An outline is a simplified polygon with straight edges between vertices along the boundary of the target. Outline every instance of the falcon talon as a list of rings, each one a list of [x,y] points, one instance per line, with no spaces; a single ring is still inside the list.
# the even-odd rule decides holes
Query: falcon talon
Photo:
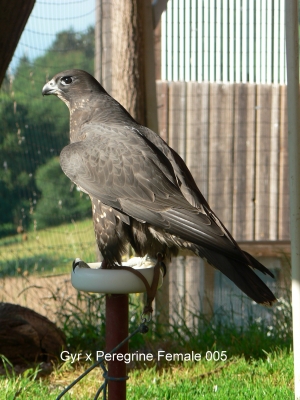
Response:
[[[179,249],[192,251],[196,255],[206,259],[208,263],[218,269],[247,295],[259,304],[272,305],[276,300],[275,296],[263,281],[255,274],[254,269],[274,277],[270,271],[252,256],[241,249],[225,226],[213,211],[197,186],[194,179],[184,161],[159,135],[138,123],[118,102],[109,95],[96,79],[86,72],[78,69],[71,69],[56,74],[42,89],[42,95],[55,95],[66,104],[70,112],[70,144],[64,147],[60,155],[60,163],[63,171],[80,189],[89,195],[92,203],[93,219],[97,245],[104,258],[103,267],[116,264],[120,264],[129,242],[138,256],[148,255],[163,264],[163,254],[167,257],[177,254]]]
[[[160,267],[163,272],[163,277],[165,277],[167,272],[167,269],[165,263],[161,261],[160,265],[161,263]]]
[[[157,258],[157,263],[161,264],[160,265],[160,267],[163,272],[163,277],[165,277],[166,276],[167,270],[165,263],[162,261],[164,258],[163,254],[162,254],[158,252],[156,256]]]
[[[111,268],[106,261],[107,260],[103,260],[100,267],[102,269],[111,269]]]

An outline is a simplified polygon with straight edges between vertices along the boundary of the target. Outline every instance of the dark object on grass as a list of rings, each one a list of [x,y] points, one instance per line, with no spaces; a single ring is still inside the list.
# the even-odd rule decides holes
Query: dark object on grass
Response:
[[[137,255],[155,257],[158,252],[166,256],[176,254],[179,249],[188,249],[206,260],[210,264],[221,271],[252,299],[261,304],[270,305],[276,300],[273,294],[254,272],[253,268],[273,277],[271,272],[249,254],[241,250],[223,224],[214,213],[199,190],[190,172],[181,157],[162,140],[157,134],[145,127],[138,124],[122,106],[108,94],[94,78],[84,71],[72,69],[57,74],[42,88],[43,95],[56,94],[70,109],[70,144],[63,149],[60,156],[61,167],[68,177],[90,196],[92,203],[94,226],[98,246],[104,258],[104,265],[111,267],[119,263],[128,243],[132,245]]]
[[[47,362],[58,359],[62,348],[66,347],[65,337],[62,331],[52,322],[45,317],[28,308],[13,304],[7,303],[0,303],[0,354],[2,354],[14,365],[23,365],[35,362]]]

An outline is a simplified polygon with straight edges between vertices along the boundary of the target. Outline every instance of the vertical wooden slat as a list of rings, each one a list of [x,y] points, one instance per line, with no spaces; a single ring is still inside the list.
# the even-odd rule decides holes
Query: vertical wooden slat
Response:
[[[270,187],[270,149],[271,117],[272,113],[271,109],[272,105],[272,94],[270,85],[257,85],[257,123],[256,156],[256,174],[255,219],[255,240],[268,240],[269,236],[270,220],[269,210],[270,204],[270,199],[269,195]]]
[[[286,240],[290,238],[289,209],[289,190],[288,167],[288,137],[287,114],[287,86],[285,85],[280,87],[281,96],[280,115],[280,134],[279,169],[279,202],[278,209],[279,207],[278,217],[278,240]]]
[[[165,56],[163,59],[162,44],[162,40],[163,36],[161,26],[162,26],[161,19],[160,17],[160,19],[156,26],[154,30],[154,47],[155,57],[154,55],[155,61],[155,74],[156,80],[161,80],[162,78],[162,69],[163,61],[165,64]]]
[[[270,87],[272,99],[271,108],[270,144],[269,148],[270,156],[270,185],[269,189],[270,203],[269,213],[270,217],[269,231],[268,240],[276,240],[278,237],[278,208],[279,186],[279,157],[280,113],[280,85],[272,85]]]
[[[162,81],[158,81],[156,82],[157,104],[158,122],[159,130],[157,133],[166,141],[168,141],[168,82]]]
[[[195,328],[195,314],[199,314],[202,310],[201,309],[201,296],[203,295],[204,285],[204,261],[198,257],[188,256],[186,258],[185,269],[186,275],[185,280],[186,296],[185,294],[186,308],[185,312],[186,318],[186,324],[190,329]]]
[[[224,84],[188,82],[170,82],[170,91],[164,82],[157,82],[158,94],[160,128],[166,132],[169,118],[169,144],[184,157],[201,191],[208,199],[211,206],[237,240],[285,240],[289,238],[288,217],[287,144],[286,113],[286,88],[277,86],[246,84]],[[183,318],[188,317],[187,322],[192,327],[193,321],[188,311],[195,311],[197,307],[206,314],[211,315],[214,303],[214,286],[215,276],[213,268],[205,264],[201,273],[202,261],[192,256],[182,256],[172,260],[172,265],[169,269],[170,287],[170,314],[178,322]],[[197,296],[200,290],[201,297]]]
[[[186,151],[186,82],[171,82],[169,88],[169,122],[168,143],[185,161]],[[183,308],[181,303],[183,300],[185,292],[185,257],[179,257],[172,262],[173,266],[173,272],[174,282],[172,282],[172,288],[174,293],[170,299],[173,305],[177,304],[174,317],[178,323],[184,316],[184,303]]]
[[[205,82],[200,83],[196,82],[187,82],[187,104],[186,127],[186,162],[199,188],[205,197],[207,197],[208,191],[208,137],[209,133],[208,129],[209,125],[209,83]],[[186,294],[187,324],[192,328],[195,322],[192,314],[200,310],[200,294],[203,294],[203,288],[206,287],[203,267],[204,261],[196,257],[190,256],[186,256]]]
[[[254,228],[254,193],[255,187],[254,183],[255,173],[255,112],[256,90],[256,85],[252,84],[235,84],[234,133],[234,145],[233,198],[233,224],[232,233],[236,241],[253,240]]]
[[[168,86],[168,82],[164,81],[157,81],[156,84],[157,104],[158,124],[159,129],[158,134],[166,141],[168,141],[168,93],[169,91]],[[170,311],[170,269],[171,268],[167,267],[167,273],[164,279],[162,287],[157,293],[155,304],[156,316],[159,326],[169,323]]]
[[[186,82],[171,82],[169,88],[169,136],[168,138],[169,144],[173,149],[179,153],[181,157],[185,160],[186,152]]]
[[[215,269],[211,266],[208,263],[204,262],[204,268],[205,284],[203,296],[203,313],[208,319],[212,317],[214,309],[214,300],[215,278]]]
[[[176,296],[177,291],[176,276],[176,259],[174,256],[171,261],[169,265],[168,273],[169,285],[169,305],[168,303],[169,311],[169,322],[172,322],[175,311],[176,313],[177,306],[177,302],[178,300]]]
[[[208,151],[209,129],[209,83],[205,82],[200,83],[196,82],[187,82],[187,102],[186,125],[186,163],[203,195],[207,198],[208,192]]]
[[[171,260],[169,271],[169,286],[170,290],[169,295],[170,301],[169,305],[170,311],[170,321],[178,324],[184,319],[185,315],[185,256],[179,256]]]
[[[232,196],[233,182],[232,178],[233,172],[233,112],[234,86],[231,84],[220,84],[210,83],[210,119],[209,152],[209,179],[208,192],[209,190],[208,200],[212,208],[228,229],[232,230]]]
[[[176,272],[177,276],[176,280],[177,288],[177,295],[178,305],[177,310],[179,322],[185,320],[186,298],[186,284],[185,275],[186,261],[186,257],[184,256],[178,256],[176,260],[177,264]]]
[[[162,13],[161,18],[161,79],[163,80],[167,80],[167,65],[168,65],[167,61],[168,57],[167,50],[167,11],[166,11]]]
[[[95,26],[95,45],[94,66],[94,76],[98,82],[102,82],[102,1],[100,0],[95,0],[95,15],[96,19]]]
[[[165,260],[166,269],[167,267],[167,272],[163,280],[163,284],[161,288],[157,292],[155,299],[155,309],[156,321],[158,322],[158,326],[162,327],[162,334],[165,329],[165,326],[169,324],[170,310],[170,265]]]

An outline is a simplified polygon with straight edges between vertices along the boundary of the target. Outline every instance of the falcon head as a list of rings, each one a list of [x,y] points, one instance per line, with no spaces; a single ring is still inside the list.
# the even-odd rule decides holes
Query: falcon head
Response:
[[[49,95],[54,94],[67,104],[69,108],[75,99],[77,100],[80,93],[80,97],[87,97],[87,98],[96,93],[106,93],[105,91],[96,79],[86,72],[82,70],[73,69],[61,72],[57,74],[48,82],[44,86],[42,90],[42,95]]]

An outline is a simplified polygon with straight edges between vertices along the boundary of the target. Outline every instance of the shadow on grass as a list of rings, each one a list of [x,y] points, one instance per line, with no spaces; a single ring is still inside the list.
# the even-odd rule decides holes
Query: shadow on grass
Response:
[[[51,273],[57,265],[66,264],[70,270],[71,261],[65,259],[59,259],[46,255],[40,254],[35,256],[29,257],[24,257],[12,260],[0,261],[0,278],[9,277],[13,277],[25,275],[35,273],[47,272]]]

